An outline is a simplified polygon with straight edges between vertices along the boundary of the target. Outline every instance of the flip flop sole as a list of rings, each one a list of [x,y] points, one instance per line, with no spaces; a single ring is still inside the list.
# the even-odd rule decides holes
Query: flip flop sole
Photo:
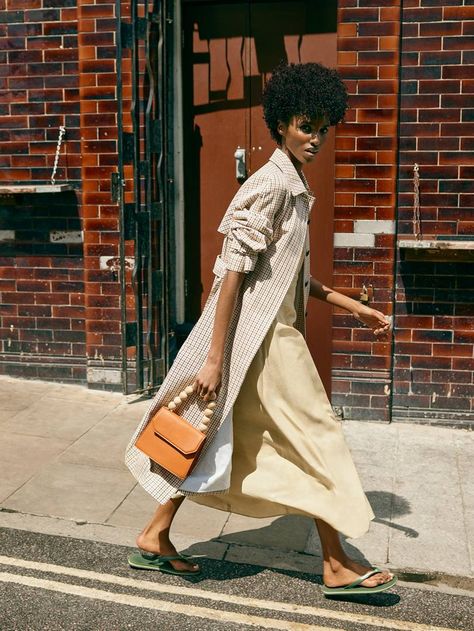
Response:
[[[134,569],[140,569],[156,571],[169,574],[183,576],[195,576],[200,574],[202,570],[192,571],[187,571],[185,570],[181,571],[174,569],[170,562],[166,562],[159,564],[154,561],[145,559],[141,554],[130,554],[127,560],[130,567]]]
[[[321,588],[322,591],[325,596],[343,596],[359,594],[364,594],[379,593],[388,589],[389,589],[395,585],[397,581],[397,577],[393,577],[391,580],[379,585],[372,587],[354,587],[349,589],[341,588],[330,588],[323,585]]]

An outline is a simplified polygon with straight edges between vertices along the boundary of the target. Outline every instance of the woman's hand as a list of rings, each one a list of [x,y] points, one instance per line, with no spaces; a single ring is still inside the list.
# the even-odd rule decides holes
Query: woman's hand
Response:
[[[222,362],[218,361],[213,361],[208,359],[197,375],[195,381],[196,393],[205,401],[214,400],[217,396],[217,391],[222,378]]]
[[[379,311],[361,304],[359,304],[353,314],[356,319],[360,321],[368,327],[372,329],[374,334],[378,336],[388,332],[391,327],[391,322],[388,317]]]

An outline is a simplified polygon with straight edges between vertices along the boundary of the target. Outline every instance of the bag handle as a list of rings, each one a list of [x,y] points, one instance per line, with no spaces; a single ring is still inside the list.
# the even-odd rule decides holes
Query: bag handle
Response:
[[[207,405],[206,409],[204,410],[202,419],[197,429],[206,434],[207,432],[210,419],[214,412],[214,408],[216,407],[215,399],[217,398],[214,392],[213,401],[212,399]],[[177,407],[185,401],[196,389],[196,383],[194,383],[187,387],[167,405],[167,408],[171,411],[175,411]]]

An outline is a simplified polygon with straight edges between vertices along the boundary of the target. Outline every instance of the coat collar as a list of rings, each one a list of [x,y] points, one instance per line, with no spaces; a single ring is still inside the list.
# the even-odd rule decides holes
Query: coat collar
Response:
[[[306,193],[312,196],[312,194],[308,187],[308,183],[303,173],[301,178],[299,175],[291,160],[281,148],[277,147],[272,155],[269,159],[272,162],[281,170],[286,177],[292,194],[295,196]]]

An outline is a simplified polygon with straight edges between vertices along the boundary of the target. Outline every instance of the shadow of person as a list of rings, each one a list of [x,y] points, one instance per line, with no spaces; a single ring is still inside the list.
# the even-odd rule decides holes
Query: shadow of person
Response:
[[[258,528],[223,534],[211,541],[241,546],[240,553],[243,563],[217,562],[203,558],[200,562],[203,567],[201,578],[193,577],[192,581],[201,580],[206,576],[209,569],[214,580],[228,580],[256,574],[265,570],[282,574],[319,585],[322,585],[322,575],[315,572],[322,567],[322,552],[319,540],[315,534],[312,518],[295,515],[285,515],[274,519],[271,523]],[[375,514],[374,522],[404,532],[407,537],[418,537],[419,533],[412,529],[393,522],[394,517],[411,513],[410,503],[404,497],[383,491],[368,491],[367,496]],[[268,549],[268,557],[277,556],[273,563],[278,564],[278,554],[284,552],[302,556],[306,567],[308,558],[314,559],[315,573],[301,572],[276,567],[272,568],[245,563],[247,553],[249,563],[254,557],[251,549]],[[338,596],[337,600],[345,600],[379,607],[395,605],[400,599],[395,593],[383,593],[375,594]],[[353,559],[371,568],[372,564],[355,544],[342,534],[341,541],[346,553]],[[184,552],[188,554],[206,554],[206,544],[212,543],[203,541],[192,545]]]
[[[406,498],[390,493],[383,491],[369,491],[366,494],[373,509],[376,516],[374,521],[400,531],[410,538],[417,538],[419,535],[418,531],[400,524],[394,523],[393,518],[412,513],[410,504]]]

